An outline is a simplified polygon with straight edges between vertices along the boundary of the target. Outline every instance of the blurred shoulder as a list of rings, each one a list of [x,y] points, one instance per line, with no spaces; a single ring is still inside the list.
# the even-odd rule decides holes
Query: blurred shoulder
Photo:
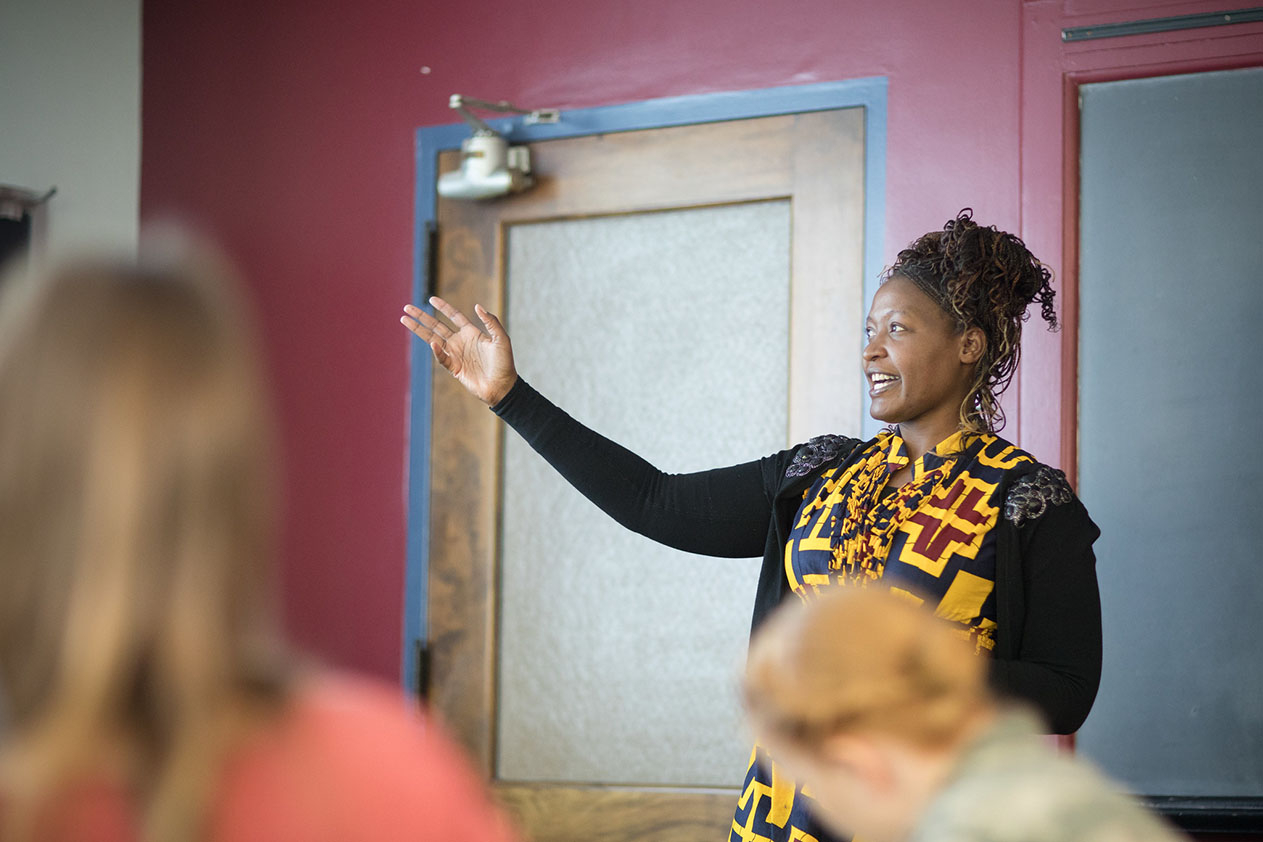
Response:
[[[342,729],[411,728],[419,724],[423,718],[418,708],[408,700],[402,688],[373,679],[340,672],[326,672],[309,678],[297,687],[292,703],[290,714],[296,727]]]
[[[392,763],[412,769],[431,760],[437,764],[466,762],[462,754],[439,724],[399,687],[369,678],[342,673],[325,673],[308,681],[296,691],[288,718],[287,731],[290,742],[297,742],[312,750],[320,749],[329,753],[329,760],[346,768],[363,764],[381,771]]]
[[[1181,842],[1187,838],[1111,782],[1084,765],[1067,758],[1041,769],[1010,770],[1008,774],[979,781],[970,797],[961,799],[942,819],[948,838],[993,840],[997,842]],[[938,838],[932,830],[925,834],[922,842]]]
[[[1000,723],[987,744],[966,760],[956,778],[939,794],[918,831],[914,842],[944,842],[948,840],[985,839],[1003,842],[1177,842],[1185,838],[1082,758],[1058,752],[1021,717]]]
[[[301,838],[357,838],[365,840],[406,838],[407,834],[437,835],[454,840],[474,839],[505,840],[512,838],[507,823],[491,803],[481,776],[456,742],[397,685],[340,673],[326,673],[308,678],[296,687],[287,710],[271,731],[261,734],[237,757],[226,784],[221,827],[239,829],[247,836],[226,835],[220,838],[262,839],[260,828],[284,835],[305,827],[318,835]]]

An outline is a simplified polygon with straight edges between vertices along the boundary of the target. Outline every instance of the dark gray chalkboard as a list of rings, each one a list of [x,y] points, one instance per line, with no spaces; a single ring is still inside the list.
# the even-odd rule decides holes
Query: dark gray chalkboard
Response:
[[[1105,661],[1100,695],[1079,739],[1080,750],[1141,795],[1263,798],[1263,68],[1086,85],[1081,88],[1080,494],[1103,533],[1096,547],[1103,602]]]

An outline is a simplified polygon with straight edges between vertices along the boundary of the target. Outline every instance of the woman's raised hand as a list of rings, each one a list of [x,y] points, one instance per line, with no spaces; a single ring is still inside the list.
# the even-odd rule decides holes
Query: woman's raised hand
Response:
[[[428,344],[436,361],[446,369],[471,393],[488,405],[494,405],[504,397],[517,380],[510,339],[499,318],[475,304],[475,313],[485,328],[485,332],[468,319],[457,309],[440,297],[430,297],[429,303],[451,322],[451,326],[413,305],[405,305],[401,323]]]

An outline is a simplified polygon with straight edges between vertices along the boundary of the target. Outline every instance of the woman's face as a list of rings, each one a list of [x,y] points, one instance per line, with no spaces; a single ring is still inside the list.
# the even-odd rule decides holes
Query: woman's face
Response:
[[[909,424],[934,421],[955,428],[961,405],[972,383],[974,368],[982,351],[982,332],[975,327],[959,331],[953,319],[911,281],[895,274],[880,287],[875,296],[866,324],[867,343],[862,356],[864,371],[869,384],[872,417],[885,423]]]

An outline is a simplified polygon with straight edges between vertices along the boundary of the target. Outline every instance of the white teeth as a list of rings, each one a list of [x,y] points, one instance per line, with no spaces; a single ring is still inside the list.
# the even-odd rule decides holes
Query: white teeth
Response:
[[[894,382],[900,379],[898,376],[884,373],[871,373],[869,377],[871,385],[870,390],[870,394],[875,395],[885,391],[892,387]]]

